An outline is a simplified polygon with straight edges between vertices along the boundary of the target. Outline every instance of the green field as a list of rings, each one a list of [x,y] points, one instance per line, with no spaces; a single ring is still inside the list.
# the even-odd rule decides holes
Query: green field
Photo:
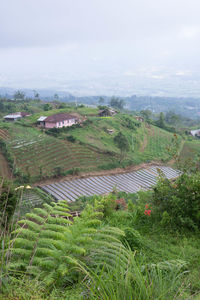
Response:
[[[101,153],[90,147],[77,143],[73,143],[50,136],[34,128],[25,127],[17,125],[10,124],[10,137],[6,141],[8,148],[14,159],[17,170],[24,174],[29,174],[30,176],[35,178],[39,176],[41,177],[40,179],[54,176],[64,172],[78,168],[87,171],[93,170],[103,163],[107,163],[112,162],[112,156]]]

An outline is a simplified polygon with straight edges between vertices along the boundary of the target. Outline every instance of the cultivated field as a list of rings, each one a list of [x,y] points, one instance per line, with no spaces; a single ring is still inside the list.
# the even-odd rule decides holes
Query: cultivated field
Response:
[[[107,176],[92,177],[83,179],[78,179],[70,181],[64,181],[40,187],[52,196],[57,200],[63,200],[74,201],[82,196],[86,196],[99,195],[111,192],[115,188],[119,191],[123,191],[129,193],[135,193],[141,190],[147,190],[151,188],[156,184],[159,174],[159,170],[169,179],[175,178],[179,176],[180,172],[169,167],[158,167],[154,166],[147,169],[144,169],[126,174],[122,174]]]
[[[0,135],[7,145],[7,149],[14,161],[16,174],[27,181],[39,181],[45,178],[64,176],[70,174],[76,174],[79,172],[86,172],[110,169],[143,163],[153,161],[167,161],[171,158],[167,149],[172,144],[173,138],[173,134],[154,126],[136,121],[133,116],[125,114],[118,114],[113,117],[103,117],[87,116],[87,121],[82,124],[82,126],[77,126],[59,131],[55,136],[46,134],[38,128],[36,128],[30,123],[37,119],[35,115],[23,120],[24,122],[6,123],[6,130],[0,128]],[[126,154],[122,163],[119,160],[120,151],[114,143],[114,138],[120,130],[125,135],[130,145],[130,149]],[[79,110],[78,113],[83,115],[84,111]],[[90,113],[94,113],[94,109],[90,109]],[[110,129],[114,132],[112,134],[108,133]],[[181,142],[180,136],[177,141]],[[68,140],[71,138],[74,142]]]
[[[1,137],[4,141],[5,140],[9,138],[9,134],[7,130],[5,129],[1,129],[0,127],[0,139]]]
[[[87,170],[91,170],[96,168],[100,165],[107,162],[107,163],[112,162],[112,157],[104,154],[78,143],[73,143],[49,136],[35,129],[19,126],[15,126],[12,130],[11,138],[7,142],[10,151],[14,157],[16,166],[22,173],[35,177],[40,176],[41,178],[62,175],[61,173],[71,170],[72,172],[77,168]]]

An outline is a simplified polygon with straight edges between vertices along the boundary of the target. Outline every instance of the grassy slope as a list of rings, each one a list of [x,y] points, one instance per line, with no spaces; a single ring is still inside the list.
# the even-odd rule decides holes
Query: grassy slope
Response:
[[[83,171],[91,171],[101,168],[105,169],[117,166],[119,154],[119,150],[114,143],[114,136],[121,130],[129,141],[130,149],[126,156],[125,165],[136,164],[153,160],[161,160],[165,161],[169,159],[169,155],[167,149],[174,135],[170,133],[154,126],[148,126],[143,123],[139,123],[131,116],[119,114],[113,117],[104,118],[94,117],[98,110],[94,108],[88,108],[84,107],[75,109],[71,108],[57,110],[53,110],[42,113],[44,115],[49,115],[59,112],[67,112],[71,113],[75,112],[83,116],[87,116],[90,121],[81,128],[70,129],[70,131],[62,133],[57,138],[47,135],[33,125],[41,114],[35,114],[18,122],[12,123],[4,123],[7,129],[7,132],[10,136],[6,141],[8,146],[16,161],[17,168],[25,174],[29,174],[32,176],[38,176],[42,171],[42,176],[49,177],[55,175],[55,168],[60,167],[62,171],[66,172],[74,168],[79,168]],[[128,128],[125,119],[127,117],[136,124],[134,129]],[[75,143],[68,142],[66,138],[69,134],[77,138]],[[115,133],[109,134],[106,129],[113,129]],[[31,127],[21,126],[20,123]]]
[[[52,177],[55,173],[55,168],[60,167],[62,171],[67,171],[73,168],[80,168],[86,170],[91,170],[98,167],[101,163],[112,161],[112,158],[108,155],[103,154],[86,146],[78,144],[74,144],[65,140],[58,139],[54,137],[49,136],[34,128],[24,127],[19,125],[10,124],[10,138],[6,141],[10,151],[15,158],[17,168],[25,174],[30,173],[31,176],[37,176],[41,174],[46,177],[47,176]]]
[[[200,140],[194,140],[190,141],[187,141],[185,142],[181,152],[180,155],[180,159],[183,161],[185,161],[189,159],[192,160],[194,159],[195,155],[200,155]]]

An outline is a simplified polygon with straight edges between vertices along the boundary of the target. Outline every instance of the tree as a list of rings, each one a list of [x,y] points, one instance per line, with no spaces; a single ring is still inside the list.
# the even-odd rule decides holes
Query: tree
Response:
[[[103,105],[105,101],[103,97],[100,97],[98,101],[99,103],[99,105]]]
[[[165,128],[166,127],[165,122],[165,117],[163,112],[161,112],[159,116],[159,118],[156,122],[156,125],[161,128]]]
[[[33,90],[34,94],[34,96],[35,100],[39,100],[39,96],[40,96],[38,92],[35,90]]]
[[[25,99],[25,93],[23,91],[17,90],[14,94],[14,99],[17,100],[21,100],[21,101]]]
[[[149,110],[141,110],[140,113],[142,116],[146,121],[150,121],[152,114],[153,113]]]
[[[54,96],[54,100],[59,100],[59,97],[57,93],[55,93]]]
[[[119,163],[120,162],[124,159],[125,155],[125,153],[129,151],[130,146],[128,140],[124,134],[120,131],[114,138],[114,142],[116,146],[120,149],[120,159]]]
[[[177,127],[177,126],[181,121],[180,116],[176,114],[172,111],[168,111],[166,114],[165,119],[168,124],[173,125],[176,127]]]
[[[44,111],[52,110],[51,109],[53,108],[48,104],[50,103],[46,103],[46,105],[45,103],[43,107]]]
[[[124,108],[125,102],[123,99],[115,98],[117,97],[112,97],[110,101],[110,105],[115,108],[122,109]]]

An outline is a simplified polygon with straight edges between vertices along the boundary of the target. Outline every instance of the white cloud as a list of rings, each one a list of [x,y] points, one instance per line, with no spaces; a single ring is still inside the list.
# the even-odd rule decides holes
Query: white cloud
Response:
[[[180,37],[184,39],[194,39],[198,37],[200,37],[200,26],[188,26],[183,28],[182,28],[180,32]]]

